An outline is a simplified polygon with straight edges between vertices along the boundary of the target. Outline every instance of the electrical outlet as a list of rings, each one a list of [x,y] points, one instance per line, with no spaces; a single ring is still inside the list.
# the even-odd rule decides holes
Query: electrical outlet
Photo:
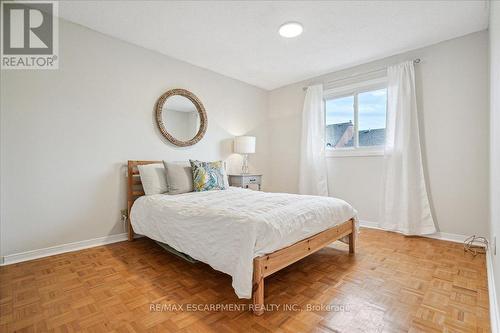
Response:
[[[120,216],[123,223],[126,223],[128,218],[128,211],[127,209],[124,209],[120,210]]]

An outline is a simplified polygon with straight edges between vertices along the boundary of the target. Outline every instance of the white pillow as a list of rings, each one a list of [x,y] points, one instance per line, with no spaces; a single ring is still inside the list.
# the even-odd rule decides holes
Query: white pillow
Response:
[[[146,195],[150,195],[159,194],[167,192],[168,188],[166,174],[165,169],[163,163],[153,163],[155,164],[139,165],[138,164],[138,168],[143,188]]]

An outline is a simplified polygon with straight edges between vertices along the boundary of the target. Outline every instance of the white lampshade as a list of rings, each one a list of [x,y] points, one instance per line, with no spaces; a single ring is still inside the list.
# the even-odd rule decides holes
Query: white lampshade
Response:
[[[234,142],[234,151],[235,153],[244,154],[250,154],[255,153],[256,139],[256,137],[250,136],[238,136],[240,137],[235,137]]]

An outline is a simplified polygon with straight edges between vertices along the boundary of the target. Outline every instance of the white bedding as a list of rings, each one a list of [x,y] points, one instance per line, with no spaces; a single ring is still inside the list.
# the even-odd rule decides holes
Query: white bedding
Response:
[[[251,298],[252,286],[253,258],[270,253],[346,221],[354,217],[357,223],[356,212],[349,204],[342,200],[330,197],[309,196],[280,193],[270,193],[231,187],[227,190],[199,192],[193,192],[176,195],[161,194],[141,197],[136,200],[131,210],[131,221],[134,231],[155,240],[166,243],[177,250],[208,264],[215,269],[231,275],[233,279],[233,288],[239,298]]]

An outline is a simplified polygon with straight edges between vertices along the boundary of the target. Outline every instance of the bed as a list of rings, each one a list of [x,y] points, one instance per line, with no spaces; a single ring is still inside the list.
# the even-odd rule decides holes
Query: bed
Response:
[[[354,253],[357,228],[356,211],[344,201],[337,198],[298,195],[282,193],[268,193],[233,187],[220,191],[193,192],[174,195],[163,194],[144,196],[137,166],[162,161],[128,161],[128,235],[131,242],[137,233],[167,244],[175,249],[209,265],[215,269],[231,275],[233,279],[233,287],[238,297],[254,299],[251,308],[256,315],[264,314],[264,278],[340,239],[349,243],[349,253]]]

